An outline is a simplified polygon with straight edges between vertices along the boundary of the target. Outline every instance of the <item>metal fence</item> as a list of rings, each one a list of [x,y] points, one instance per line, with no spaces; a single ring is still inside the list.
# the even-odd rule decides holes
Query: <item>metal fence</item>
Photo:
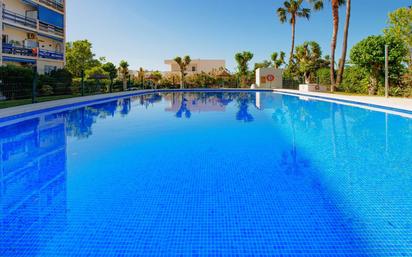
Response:
[[[71,75],[66,72],[57,72],[46,75],[39,75],[28,69],[23,72],[15,72],[8,70],[5,72],[0,73],[0,101],[16,100],[25,99],[30,99],[34,102],[41,101],[45,98],[50,101],[54,96],[65,97],[101,94],[124,91],[123,81],[119,80],[111,81],[108,79],[86,79],[82,80],[78,78],[73,79]],[[181,84],[177,81],[173,83],[161,83],[150,80],[139,81],[128,80],[126,90],[151,89],[179,89]],[[232,88],[234,89],[243,87],[238,79],[231,79],[229,80],[216,80],[212,82],[199,83],[189,82],[185,82],[185,88]],[[301,81],[290,79],[283,79],[283,87],[287,89],[298,89]]]

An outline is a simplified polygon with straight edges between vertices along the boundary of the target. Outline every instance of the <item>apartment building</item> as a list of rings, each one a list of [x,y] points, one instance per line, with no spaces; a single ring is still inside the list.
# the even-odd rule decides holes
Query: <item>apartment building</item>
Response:
[[[220,68],[226,68],[226,65],[225,60],[215,60],[195,59],[197,60],[192,60],[190,64],[187,68],[187,73],[190,74],[200,73],[203,72],[208,73],[214,71],[212,70],[217,70]],[[169,72],[176,73],[180,72],[180,69],[177,63],[173,60],[165,60],[165,64],[170,66]]]
[[[0,12],[2,15],[0,21],[0,26],[2,30],[2,34],[0,60],[0,65],[11,64],[28,67],[33,67],[41,74],[47,73],[55,69],[63,68],[65,61],[65,34],[66,30],[65,25],[65,0],[0,0]]]

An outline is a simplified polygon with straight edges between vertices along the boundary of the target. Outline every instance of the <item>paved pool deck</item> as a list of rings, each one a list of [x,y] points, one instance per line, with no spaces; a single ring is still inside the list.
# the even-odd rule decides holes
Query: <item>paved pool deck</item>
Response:
[[[29,115],[29,114],[40,111],[53,111],[57,109],[60,111],[66,109],[74,108],[74,106],[79,107],[115,99],[119,97],[124,97],[155,92],[157,91],[161,92],[165,90],[140,90],[138,91],[132,91],[115,93],[89,96],[64,99],[39,103],[32,104],[0,109],[0,121],[8,117]],[[297,94],[303,97],[316,98],[320,98],[327,101],[342,101],[351,102],[356,105],[356,103],[369,105],[373,105],[375,107],[373,108],[380,107],[392,108],[412,112],[412,99],[404,98],[387,98],[375,96],[362,96],[344,95],[315,92],[301,92],[294,90],[281,89],[272,91],[287,94]],[[243,91],[250,91],[247,89],[222,89],[220,90]],[[192,91],[203,91],[206,89],[195,89]],[[179,90],[166,90],[167,92],[174,91],[181,91]],[[219,89],[208,89],[214,91],[219,91]]]
[[[337,101],[341,100],[345,101],[356,102],[366,104],[373,105],[390,108],[393,108],[401,110],[412,111],[412,98],[406,98],[392,97],[388,98],[377,96],[367,96],[345,95],[335,94],[319,92],[301,92],[297,90],[279,89],[281,90],[273,90],[276,92],[291,94],[299,94],[304,96],[313,97],[318,97],[332,99]]]

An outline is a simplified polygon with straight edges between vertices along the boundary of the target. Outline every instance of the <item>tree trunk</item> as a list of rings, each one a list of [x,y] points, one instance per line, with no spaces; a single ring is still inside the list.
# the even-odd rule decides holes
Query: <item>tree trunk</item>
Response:
[[[124,78],[123,81],[123,91],[126,91],[127,89],[127,78]]]
[[[337,39],[339,27],[339,4],[338,0],[332,0],[333,23],[333,32],[331,44],[331,63],[330,67],[331,87],[331,92],[334,92],[336,83],[335,78],[335,55]]]
[[[184,72],[181,71],[181,78],[180,85],[181,89],[184,89]]]
[[[343,79],[343,75],[345,67],[346,61],[347,47],[348,35],[350,23],[351,11],[351,0],[347,0],[346,13],[346,18],[344,30],[344,34],[342,52],[342,56],[339,63],[339,66],[337,78],[337,85],[340,85]]]
[[[378,81],[377,77],[374,76],[376,75],[371,75],[369,89],[368,91],[369,95],[375,95],[376,93]]]
[[[295,40],[295,20],[296,19],[292,18],[292,25],[291,23],[292,29],[292,37],[291,48],[289,62],[289,66],[292,63],[294,50]]]
[[[311,80],[310,82],[310,74],[306,73],[304,74],[305,84],[310,84]]]

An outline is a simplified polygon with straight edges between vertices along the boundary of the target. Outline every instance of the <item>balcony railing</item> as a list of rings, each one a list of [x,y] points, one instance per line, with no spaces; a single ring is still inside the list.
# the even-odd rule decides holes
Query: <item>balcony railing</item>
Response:
[[[39,56],[40,58],[44,58],[56,60],[62,60],[64,59],[64,55],[65,54],[56,52],[44,50],[40,50],[39,52]]]
[[[5,54],[17,55],[24,56],[36,57],[37,55],[37,48],[30,49],[28,48],[14,46],[11,44],[3,44],[2,48],[2,52]]]
[[[64,4],[58,1],[54,0],[39,0],[39,2],[44,4],[48,6],[58,10],[59,11],[64,12]]]
[[[50,24],[45,23],[40,21],[39,24],[39,29],[42,31],[56,35],[62,37],[64,36],[64,29],[60,28]]]
[[[11,11],[4,9],[3,10],[3,20],[7,21],[20,25],[32,28],[37,28],[37,20],[32,18],[27,17]]]

